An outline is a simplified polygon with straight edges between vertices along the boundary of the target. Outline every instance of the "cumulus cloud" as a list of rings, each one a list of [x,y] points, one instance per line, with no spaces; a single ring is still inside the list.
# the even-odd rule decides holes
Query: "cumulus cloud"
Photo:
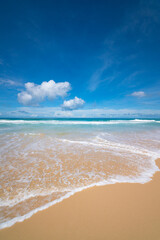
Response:
[[[147,95],[142,91],[137,91],[139,92],[134,92],[129,96],[139,97],[143,97]]]
[[[21,104],[31,106],[37,105],[41,102],[45,100],[47,98],[51,100],[55,99],[57,97],[64,97],[68,94],[66,93],[71,90],[71,87],[69,82],[62,82],[56,83],[55,81],[51,80],[47,82],[45,81],[43,82],[39,85],[37,85],[31,82],[26,83],[25,86],[26,90],[19,93],[18,94],[18,100]]]
[[[84,104],[86,102],[82,99],[77,97],[74,97],[76,98],[66,101],[65,100],[62,106],[63,109],[68,110],[73,110],[81,108]]]

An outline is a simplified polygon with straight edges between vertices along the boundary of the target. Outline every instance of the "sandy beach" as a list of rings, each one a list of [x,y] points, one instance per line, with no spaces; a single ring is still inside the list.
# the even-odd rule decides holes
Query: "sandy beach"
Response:
[[[25,240],[32,239],[36,240],[45,239],[49,240],[50,239],[58,240],[62,239],[87,240],[91,239],[100,240],[105,239],[116,240],[121,239],[126,240],[130,239],[143,240],[160,240],[160,209],[159,205],[160,201],[160,193],[159,189],[160,183],[160,174],[158,171],[153,177],[152,181],[145,184],[127,183],[120,183],[99,187],[94,187],[75,194],[69,198],[41,212],[39,212],[30,218],[21,223],[17,223],[13,226],[0,231],[0,239],[9,240]],[[157,164],[160,168],[160,159],[158,159]]]
[[[29,0],[5,0],[0,2],[0,77],[0,240],[160,240],[160,60],[160,0],[114,1],[105,1],[41,0],[37,1]]]

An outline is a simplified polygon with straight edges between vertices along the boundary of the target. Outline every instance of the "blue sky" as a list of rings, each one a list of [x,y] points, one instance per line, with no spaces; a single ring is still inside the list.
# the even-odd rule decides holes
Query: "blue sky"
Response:
[[[18,1],[5,0],[0,2],[0,117],[160,117],[160,8],[159,0],[130,1],[116,0],[111,1],[91,0],[80,1],[60,0],[32,1],[28,0]]]

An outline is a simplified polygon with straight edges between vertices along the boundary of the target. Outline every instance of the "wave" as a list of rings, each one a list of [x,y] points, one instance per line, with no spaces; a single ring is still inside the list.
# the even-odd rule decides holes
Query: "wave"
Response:
[[[98,125],[123,124],[130,124],[135,123],[133,124],[142,123],[160,123],[160,121],[154,120],[144,120],[140,119],[128,120],[96,120],[98,121],[94,120],[95,121],[90,120],[86,121],[88,120],[15,120],[1,119],[0,122],[0,124],[48,124],[59,125],[57,124],[66,125]]]
[[[130,154],[136,154],[149,157],[150,158],[155,157],[153,158],[158,158],[159,156],[159,152],[156,152],[150,151],[144,148],[140,147],[133,146],[128,144],[113,142],[114,141],[109,141],[105,139],[100,137],[101,136],[97,136],[94,138],[88,140],[90,141],[84,140],[86,141],[76,140],[63,139],[55,138],[56,142],[64,142],[69,144],[73,144],[81,146],[83,145],[93,147],[91,146],[105,150],[112,149],[114,150],[114,152],[118,150],[118,151],[120,154],[125,152]],[[59,190],[54,188],[48,192],[38,192],[26,193],[26,194],[15,199],[2,201],[0,199],[0,207],[7,206],[12,207],[19,203],[31,198],[38,196],[47,196],[55,192],[59,192]],[[66,188],[62,191],[62,190],[60,192],[68,192],[74,190],[71,188]]]
[[[144,148],[139,147],[135,147],[127,144],[123,144],[106,140],[98,136],[91,141],[83,141],[77,140],[61,139],[57,139],[57,140],[74,144],[89,145],[103,148],[116,149],[117,149],[124,152],[129,152],[143,155],[151,157],[153,157],[153,156],[157,158],[159,157],[159,153],[153,152],[148,150]]]
[[[160,122],[158,121],[149,119],[148,121],[148,119],[146,120],[139,119],[135,119],[131,121],[138,122]]]
[[[136,154],[152,158],[154,157],[155,159],[159,157],[159,152],[153,152],[141,147],[138,147],[127,144],[110,141],[103,138],[102,139],[99,135],[89,140],[72,140],[61,138],[63,139],[55,138],[55,142],[57,142],[66,143],[74,145],[83,146],[83,145],[101,149],[106,150],[110,149],[116,151],[121,154],[126,153]],[[62,188],[61,191],[57,189],[54,188],[48,192],[36,192],[38,191],[31,192],[27,192],[22,196],[18,196],[18,198],[10,200],[9,199],[4,201],[0,199],[0,207],[9,206],[7,207],[12,207],[18,204],[19,203],[31,198],[39,196],[47,196],[55,192],[67,192],[74,190],[71,188],[66,188],[62,191]],[[40,135],[38,134],[40,133],[36,134],[29,133],[29,135]]]
[[[60,198],[46,204],[33,210],[26,214],[22,216],[19,216],[7,221],[0,224],[0,229],[2,229],[13,226],[14,224],[18,222],[22,222],[27,219],[34,215],[34,214],[38,212],[46,209],[56,204],[57,203],[62,202],[63,200],[68,198],[76,193],[89,188],[97,186],[102,186],[111,184],[122,183],[138,183],[143,184],[147,182],[151,181],[152,178],[155,172],[159,171],[159,169],[157,165],[155,164],[153,168],[142,173],[141,174],[140,176],[135,177],[121,176],[117,175],[107,180],[101,181],[103,182],[94,183],[90,185],[79,188],[77,188],[74,190],[61,197]],[[155,158],[154,160],[156,160]]]

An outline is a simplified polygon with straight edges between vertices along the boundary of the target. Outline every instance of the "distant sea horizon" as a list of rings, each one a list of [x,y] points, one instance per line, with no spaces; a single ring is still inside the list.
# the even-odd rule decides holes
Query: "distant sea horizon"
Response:
[[[24,120],[78,120],[82,119],[91,120],[97,119],[95,120],[132,120],[139,119],[143,120],[147,119],[160,120],[160,117],[102,117],[104,118],[100,117],[0,117],[0,120],[6,120],[4,119],[11,120],[19,120],[23,119]]]

